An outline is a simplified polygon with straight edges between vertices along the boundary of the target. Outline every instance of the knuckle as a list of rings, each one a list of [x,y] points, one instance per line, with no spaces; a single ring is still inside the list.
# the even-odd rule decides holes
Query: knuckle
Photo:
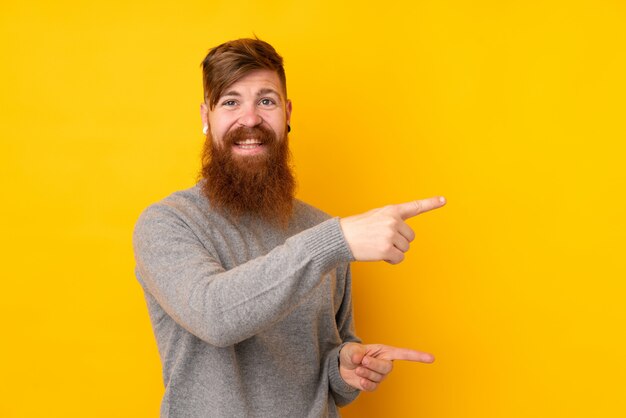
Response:
[[[391,361],[387,363],[387,365],[385,373],[384,373],[385,375],[390,373],[391,371],[392,373],[393,367],[393,361],[392,363]]]
[[[362,382],[362,386],[364,390],[370,392],[375,390],[376,388],[376,384],[368,380],[364,380],[366,381]]]
[[[382,252],[385,254],[390,254],[393,252],[394,246],[390,241],[386,241],[382,248]]]
[[[393,229],[395,228],[396,220],[394,217],[388,216],[382,220],[383,227],[384,226],[389,229]]]
[[[396,206],[398,205],[389,205],[385,207],[385,212],[393,219],[398,218],[400,215],[400,209]]]

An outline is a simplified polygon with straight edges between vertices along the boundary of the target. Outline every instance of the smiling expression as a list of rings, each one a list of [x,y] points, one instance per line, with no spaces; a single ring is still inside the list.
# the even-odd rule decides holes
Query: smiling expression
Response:
[[[259,128],[271,131],[277,140],[283,140],[291,112],[291,102],[284,97],[284,91],[277,73],[271,70],[261,69],[250,72],[227,88],[211,110],[205,102],[201,106],[201,113],[203,124],[209,128],[212,139],[217,147],[223,147],[228,142],[223,139],[238,130],[242,130],[248,134],[242,135],[237,135],[237,140],[229,145],[233,154],[239,157],[258,155],[268,152],[268,148],[260,135],[255,134]]]

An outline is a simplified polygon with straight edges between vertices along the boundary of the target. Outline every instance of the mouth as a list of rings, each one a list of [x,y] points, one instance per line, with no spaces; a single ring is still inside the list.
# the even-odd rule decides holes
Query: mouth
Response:
[[[245,139],[247,140],[239,141],[235,142],[235,146],[236,146],[241,149],[246,150],[250,150],[255,149],[263,145],[263,144],[260,140],[256,139]]]
[[[259,139],[244,139],[246,140],[236,141],[233,144],[233,151],[237,154],[244,156],[249,155],[254,155],[266,152],[266,147],[264,143]]]

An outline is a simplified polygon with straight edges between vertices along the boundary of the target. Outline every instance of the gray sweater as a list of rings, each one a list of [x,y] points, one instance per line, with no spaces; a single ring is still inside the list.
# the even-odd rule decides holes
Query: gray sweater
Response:
[[[320,211],[299,201],[295,201],[294,214],[287,229],[280,229],[252,216],[243,217],[235,221],[213,210],[197,185],[190,189],[176,193],[147,208],[137,222],[133,240],[137,266],[136,274],[144,292],[161,359],[165,391],[161,407],[161,417],[339,417],[337,406],[343,406],[355,399],[358,393],[341,379],[338,369],[338,352],[343,343],[360,340],[355,336],[352,312],[349,262],[352,257],[338,222]]]

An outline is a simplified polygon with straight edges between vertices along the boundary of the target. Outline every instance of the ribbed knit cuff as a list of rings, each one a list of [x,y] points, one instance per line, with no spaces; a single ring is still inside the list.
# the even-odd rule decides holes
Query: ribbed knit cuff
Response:
[[[337,266],[340,262],[348,262],[354,260],[351,252],[343,234],[338,218],[332,218],[308,230],[304,243],[312,258],[314,263],[322,272],[326,272]]]
[[[341,350],[346,343],[344,343],[334,349],[329,353],[327,358],[328,364],[329,385],[334,395],[335,403],[339,406],[344,406],[350,403],[359,395],[360,391],[346,383],[340,375],[339,366],[339,354]]]

